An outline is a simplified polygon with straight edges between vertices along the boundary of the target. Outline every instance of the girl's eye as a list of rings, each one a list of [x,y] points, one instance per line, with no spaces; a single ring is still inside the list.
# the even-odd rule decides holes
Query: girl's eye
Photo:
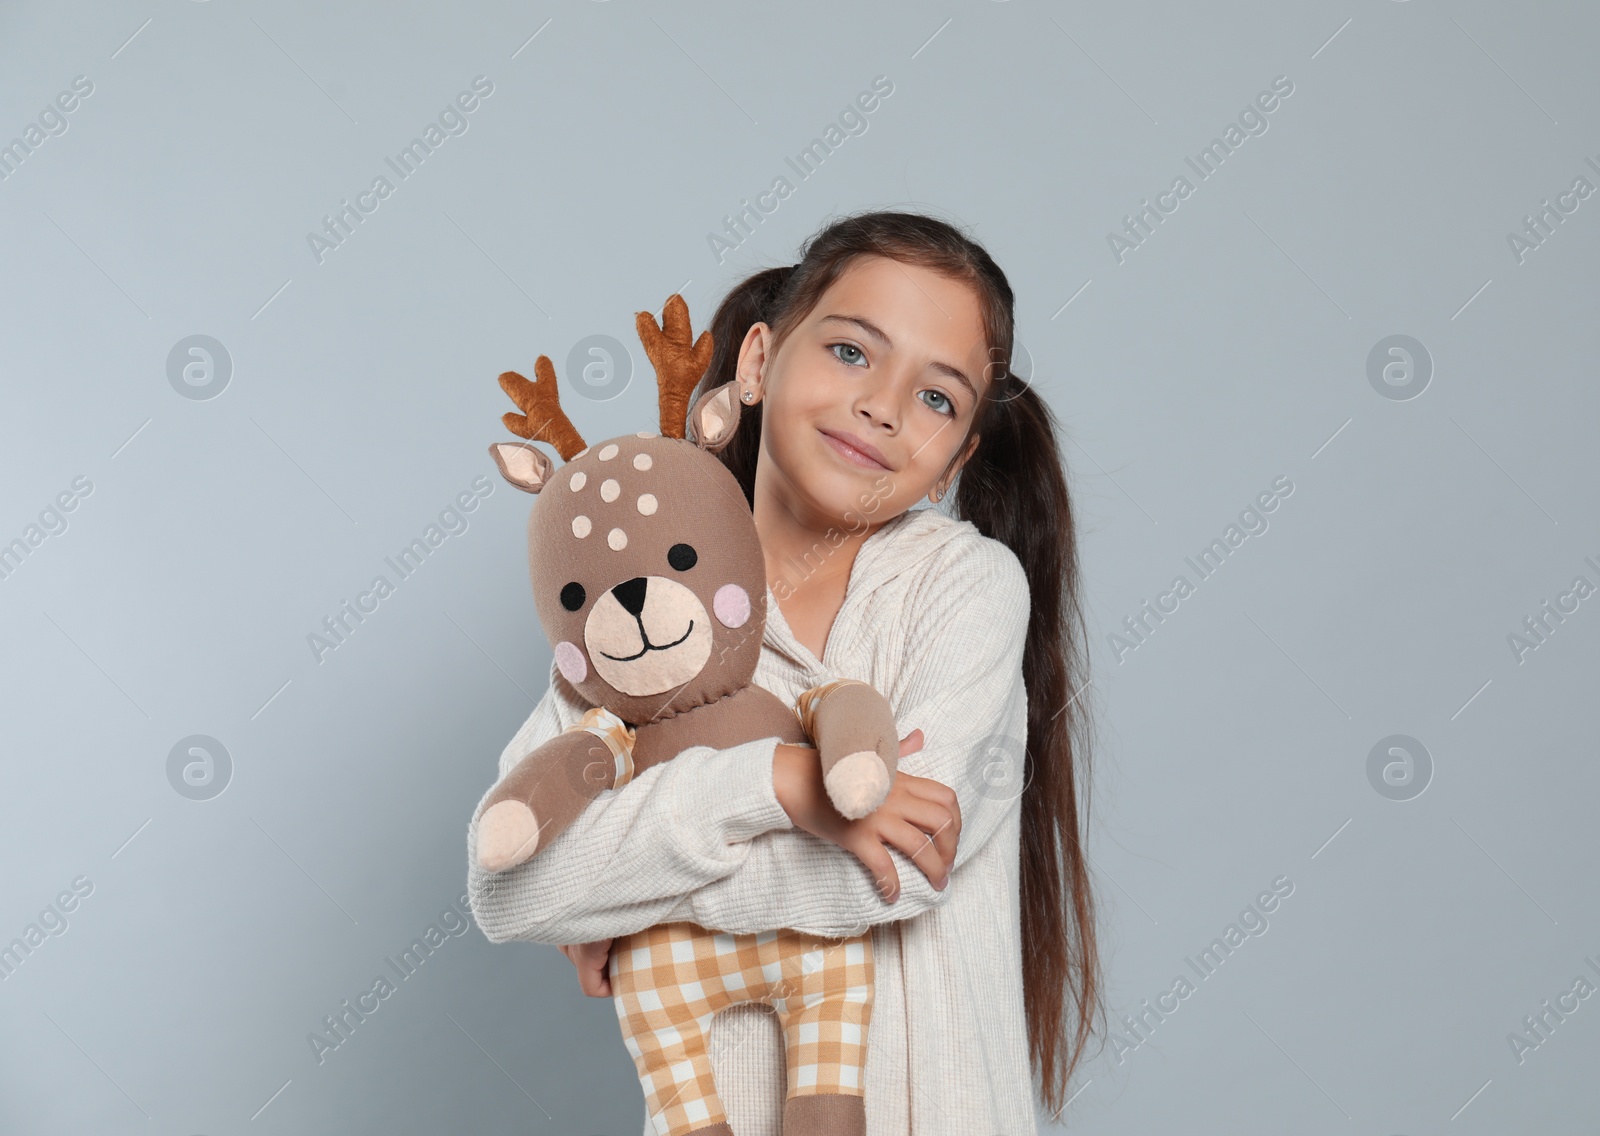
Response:
[[[865,364],[864,352],[856,345],[846,342],[830,344],[828,349],[836,354],[836,358],[850,366],[859,366]],[[942,391],[931,390],[924,393],[931,394],[941,402],[928,404],[939,413],[953,417],[957,414],[954,404]],[[862,360],[859,364],[841,355],[841,351],[853,352]]]
[[[847,343],[839,343],[830,345],[829,349],[835,352],[836,356],[841,361],[853,366],[858,365],[850,360],[838,355],[838,350],[842,349],[855,352],[860,357],[863,362],[865,358],[863,353],[860,348],[853,344]]]

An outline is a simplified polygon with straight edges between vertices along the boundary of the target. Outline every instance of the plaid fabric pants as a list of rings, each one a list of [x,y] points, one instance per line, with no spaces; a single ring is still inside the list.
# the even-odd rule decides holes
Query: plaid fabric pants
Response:
[[[823,939],[787,929],[739,935],[709,931],[687,921],[656,926],[615,941],[609,971],[623,1038],[635,1062],[656,1136],[681,1136],[727,1119],[715,1090],[709,1047],[711,1020],[718,1010],[733,1003],[760,1002],[774,1006],[784,1035],[789,1098],[806,1094],[863,1095],[867,1030],[873,998],[873,962],[870,934],[848,939]]]

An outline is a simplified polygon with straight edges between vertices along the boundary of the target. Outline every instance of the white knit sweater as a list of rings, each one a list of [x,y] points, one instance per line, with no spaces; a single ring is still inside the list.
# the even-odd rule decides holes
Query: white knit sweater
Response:
[[[1030,607],[1026,574],[1009,547],[929,507],[886,521],[859,549],[821,661],[795,638],[769,588],[767,624],[755,681],[791,704],[805,688],[842,676],[871,682],[890,699],[901,737],[921,727],[925,744],[899,768],[952,786],[959,796],[962,827],[949,887],[938,892],[910,859],[891,847],[902,893],[891,905],[875,889],[871,875],[850,852],[794,827],[773,792],[774,737],[723,749],[694,747],[596,799],[572,826],[529,863],[495,877],[476,867],[476,822],[468,827],[469,893],[474,917],[489,940],[568,944],[617,937],[660,923],[686,919],[709,929],[741,933],[786,927],[831,937],[873,932],[876,996],[869,1023],[865,1097],[868,1136],[1036,1136],[1025,1028],[1019,924],[1019,795],[1027,710],[1021,661]],[[724,1009],[713,1022],[711,1043],[716,1084],[736,1136],[779,1136],[786,1085],[781,1033],[770,1010],[746,1003]],[[502,777],[527,752],[577,721],[587,706],[552,665],[550,689],[499,758]]]

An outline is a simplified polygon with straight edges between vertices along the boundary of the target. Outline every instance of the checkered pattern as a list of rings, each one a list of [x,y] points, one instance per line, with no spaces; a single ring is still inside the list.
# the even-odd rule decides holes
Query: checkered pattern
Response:
[[[873,960],[870,935],[839,940],[819,938],[788,929],[739,935],[715,932],[680,921],[650,928],[613,942],[609,972],[623,1038],[634,1059],[656,1136],[681,1136],[727,1119],[716,1093],[708,1045],[713,1014],[730,1003],[761,1002],[774,1006],[784,1035],[790,1097],[811,1094],[863,1095],[867,1029],[873,996]]]
[[[818,705],[829,693],[841,687],[849,685],[868,685],[859,680],[841,677],[803,691],[797,698],[796,714],[807,736],[815,739],[815,717]]]
[[[632,780],[635,770],[632,753],[636,738],[636,731],[620,718],[604,707],[593,707],[586,711],[581,718],[564,732],[590,732],[602,740],[610,751],[615,763],[612,789],[619,790]]]

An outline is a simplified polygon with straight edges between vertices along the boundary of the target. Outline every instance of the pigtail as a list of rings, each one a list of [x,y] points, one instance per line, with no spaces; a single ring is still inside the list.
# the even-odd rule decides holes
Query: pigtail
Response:
[[[1087,677],[1089,643],[1079,596],[1077,530],[1051,409],[1034,388],[1008,372],[999,378],[985,408],[976,451],[962,468],[954,488],[952,513],[1013,550],[1028,577],[1031,611],[1023,664],[1029,706],[1022,796],[1020,902],[1025,1004],[1030,1046],[1048,1109],[1055,1113],[1063,1106],[1067,1084],[1104,1012],[1102,978],[1095,933],[1096,915],[1086,848],[1091,734]],[[1068,1010],[1074,1023],[1069,1040],[1065,1025]]]

